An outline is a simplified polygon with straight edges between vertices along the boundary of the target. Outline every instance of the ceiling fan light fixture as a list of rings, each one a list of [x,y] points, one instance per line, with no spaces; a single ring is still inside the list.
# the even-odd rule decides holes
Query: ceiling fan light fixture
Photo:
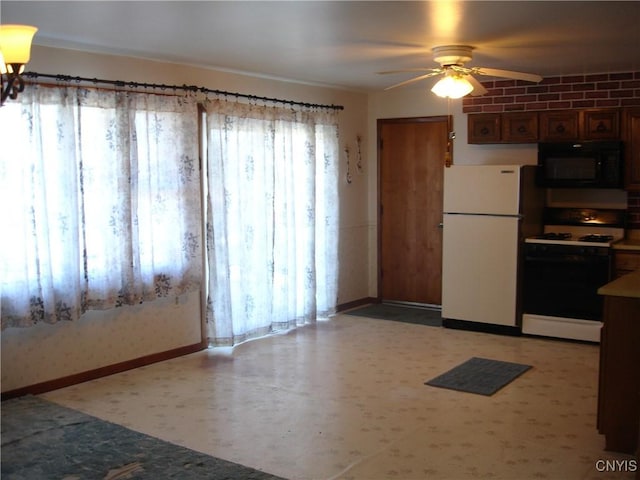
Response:
[[[463,75],[447,72],[447,74],[434,85],[431,90],[437,97],[457,99],[467,95],[473,91],[473,86]]]
[[[440,64],[440,68],[428,68],[424,67],[380,72],[381,73],[424,72],[419,75],[386,88],[385,90],[407,85],[438,75],[443,75],[442,79],[433,86],[432,92],[440,97],[457,99],[465,96],[473,92],[474,97],[486,94],[487,90],[481,83],[477,81],[475,75],[483,75],[537,83],[543,80],[541,75],[483,67],[466,67],[465,64],[472,59],[472,53],[474,47],[467,45],[445,45],[432,48],[434,60]]]

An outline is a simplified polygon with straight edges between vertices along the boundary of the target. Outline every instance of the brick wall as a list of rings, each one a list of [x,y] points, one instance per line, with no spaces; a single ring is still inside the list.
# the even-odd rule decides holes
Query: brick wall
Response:
[[[463,98],[463,113],[492,113],[542,110],[594,108],[612,108],[634,106],[640,106],[640,72],[627,72],[623,73],[594,74],[548,77],[536,84],[528,82],[512,80],[499,80],[480,82],[489,90],[487,94],[477,97],[468,96]],[[640,192],[628,192],[629,229],[640,229]]]
[[[541,110],[590,108],[604,108],[634,106],[640,106],[640,72],[597,74],[548,77],[536,84],[514,80],[499,80],[480,82],[489,90],[487,94],[477,97],[468,96],[463,98],[463,113],[486,113]]]

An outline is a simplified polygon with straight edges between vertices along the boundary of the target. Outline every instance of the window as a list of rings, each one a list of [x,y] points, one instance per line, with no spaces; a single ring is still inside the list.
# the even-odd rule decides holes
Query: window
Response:
[[[336,116],[325,112],[295,112],[289,109],[222,102],[209,104],[207,120],[208,196],[209,337],[214,345],[230,345],[277,330],[288,329],[332,314],[337,303],[338,241],[338,134]]]
[[[78,88],[29,87],[15,102],[7,102],[0,111],[0,119],[5,137],[0,155],[0,200],[3,206],[0,275],[2,328],[77,319],[88,308],[108,308],[180,293],[199,287],[202,268],[201,218],[197,136],[197,106],[192,98]]]

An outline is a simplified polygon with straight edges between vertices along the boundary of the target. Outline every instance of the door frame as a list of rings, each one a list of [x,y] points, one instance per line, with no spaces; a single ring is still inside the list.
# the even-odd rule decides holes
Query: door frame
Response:
[[[452,164],[453,152],[453,115],[437,115],[435,116],[413,117],[389,118],[378,118],[376,124],[376,142],[377,164],[377,254],[377,296],[376,300],[378,303],[382,302],[382,216],[381,194],[382,190],[381,181],[382,177],[381,172],[382,168],[381,155],[382,146],[381,133],[382,126],[386,124],[415,123],[431,123],[447,121],[447,148],[444,165],[448,167]]]

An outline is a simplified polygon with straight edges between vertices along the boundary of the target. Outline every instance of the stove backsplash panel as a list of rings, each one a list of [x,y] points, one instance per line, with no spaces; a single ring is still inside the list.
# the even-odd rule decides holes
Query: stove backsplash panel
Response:
[[[593,208],[616,209],[628,209],[628,192],[620,189],[593,189],[549,188],[546,191],[546,206],[556,208]]]
[[[629,191],[614,189],[547,189],[546,204],[547,206],[559,208],[573,207],[586,208],[598,208],[627,209],[628,213],[627,222],[627,230],[632,230],[635,237],[640,235],[640,191]]]

